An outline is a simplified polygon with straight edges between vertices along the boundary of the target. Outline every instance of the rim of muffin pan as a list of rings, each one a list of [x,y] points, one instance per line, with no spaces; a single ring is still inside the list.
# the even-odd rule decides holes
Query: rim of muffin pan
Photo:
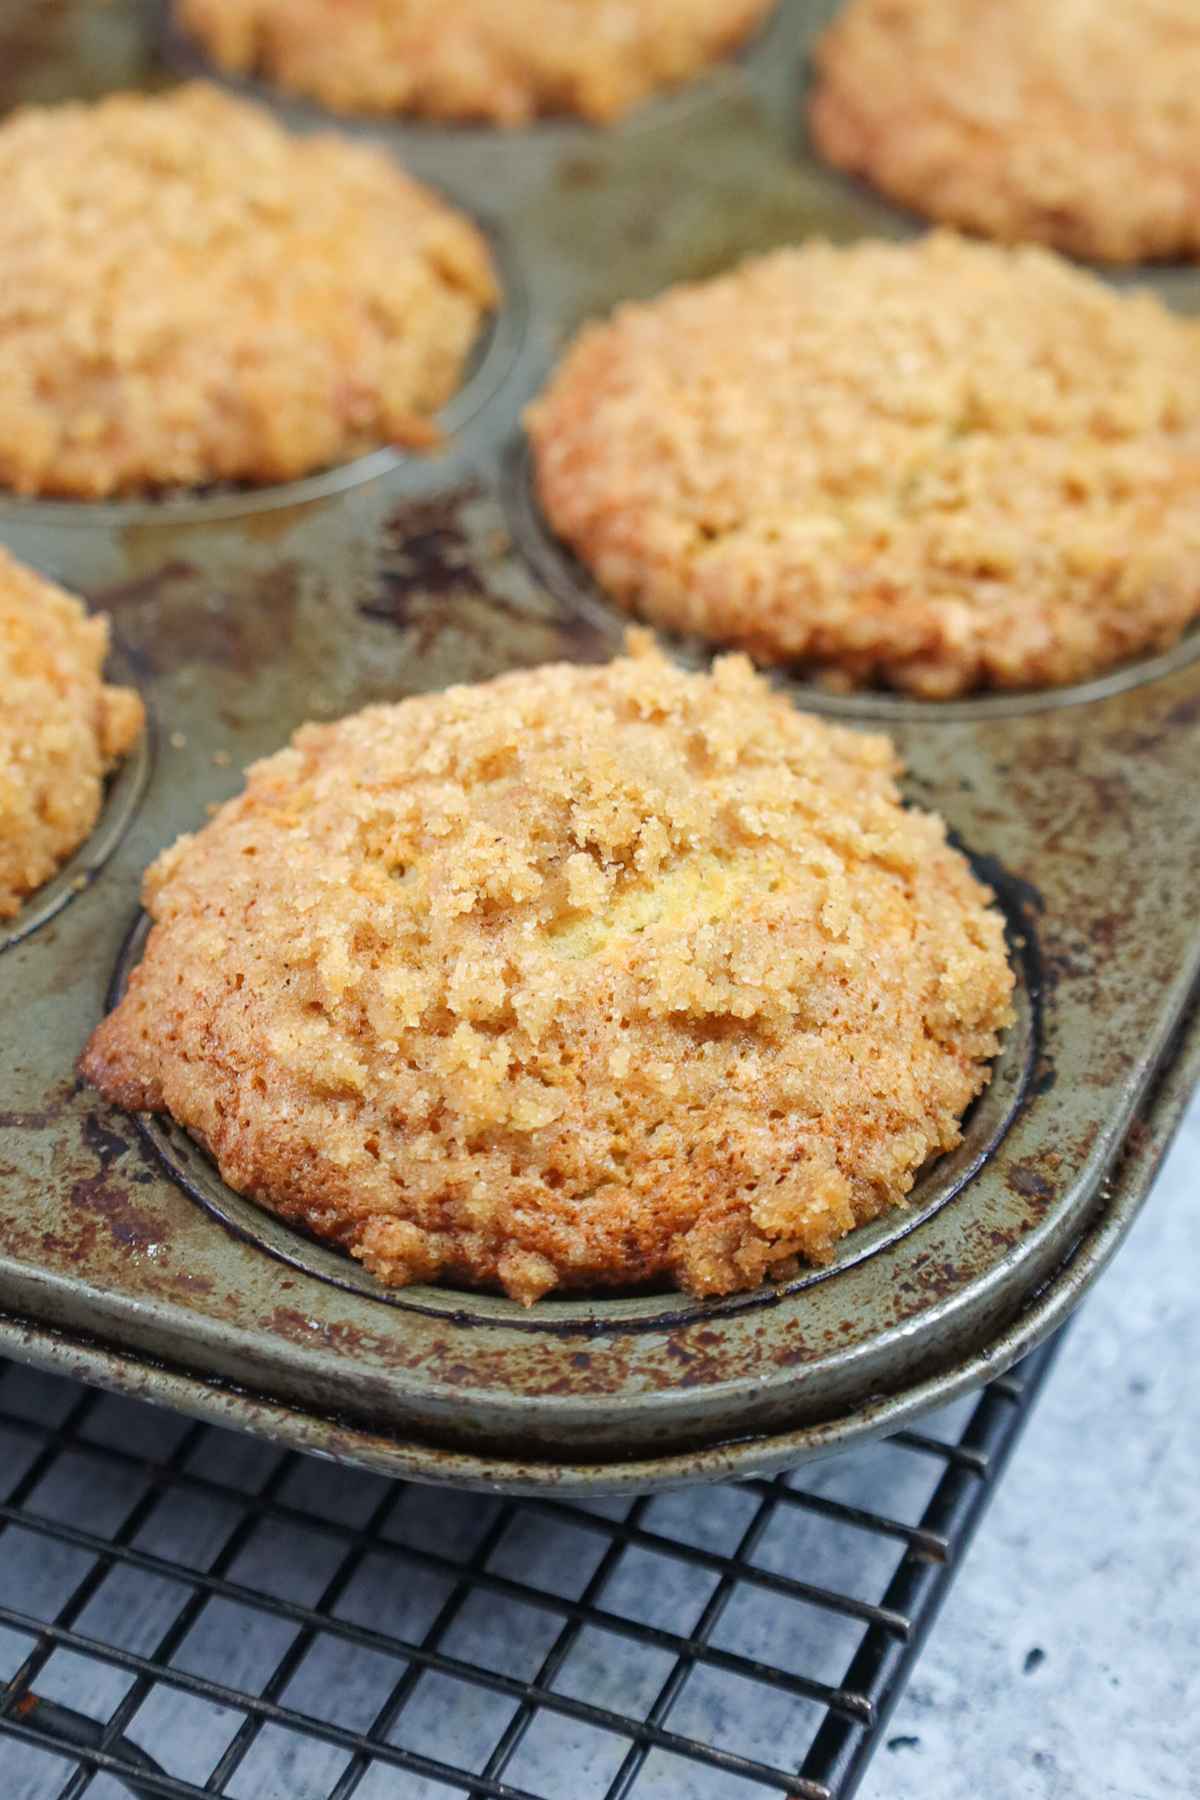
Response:
[[[101,807],[90,833],[50,878],[27,898],[14,918],[0,924],[0,955],[21,943],[60,914],[75,899],[90,888],[119,845],[137,813],[148,786],[156,751],[156,728],[152,709],[129,657],[114,638],[104,669],[105,680],[114,684],[135,688],[144,702],[145,714],[144,726],[133,746],[105,779]]]
[[[774,56],[776,36],[787,28],[790,9],[788,0],[776,0],[743,42],[678,86],[653,92],[612,122],[600,122],[570,113],[539,116],[522,125],[507,126],[481,119],[427,119],[400,112],[337,112],[317,100],[276,85],[263,76],[231,74],[212,61],[205,49],[175,20],[172,0],[157,0],[157,54],[166,71],[181,80],[201,80],[269,108],[285,123],[301,131],[323,129],[410,145],[415,150],[433,147],[441,142],[520,152],[558,139],[571,144],[634,137],[675,126],[713,101],[722,72],[753,68]]]
[[[470,353],[459,388],[434,417],[447,439],[430,454],[384,445],[306,476],[271,484],[223,483],[205,488],[92,500],[50,496],[23,496],[0,488],[0,524],[110,527],[231,521],[342,495],[381,478],[404,473],[421,480],[447,457],[472,448],[488,412],[516,367],[528,333],[530,318],[528,288],[502,226],[459,202],[454,194],[435,183],[440,196],[467,216],[484,235],[496,265],[501,289],[499,304],[482,325]]]
[[[1172,675],[1200,658],[1200,620],[1199,616],[1167,650],[1143,652],[1092,678],[1051,687],[1007,690],[988,689],[950,699],[921,698],[876,685],[843,693],[822,685],[811,670],[767,664],[760,671],[808,711],[884,724],[1014,717],[1099,702]],[[619,648],[625,629],[640,618],[609,598],[583,563],[552,530],[536,495],[531,447],[524,436],[510,445],[502,461],[500,488],[503,507],[514,546],[546,591],[594,630],[608,647]],[[701,668],[730,647],[648,621],[650,625],[658,639],[683,666]]]
[[[373,1276],[351,1255],[227,1186],[209,1150],[167,1114],[135,1114],[136,1128],[167,1176],[230,1234],[288,1268],[362,1298],[432,1318],[535,1332],[585,1329],[592,1332],[658,1331],[695,1321],[719,1321],[771,1307],[890,1250],[963,1193],[994,1156],[1010,1128],[1030,1104],[1041,1037],[1042,980],[1036,935],[1021,899],[1021,885],[991,859],[974,855],[959,844],[978,876],[991,887],[1004,917],[1008,953],[1016,978],[1014,1024],[1006,1030],[988,1085],[964,1113],[962,1142],[953,1150],[933,1157],[919,1171],[908,1201],[843,1237],[829,1264],[803,1268],[793,1277],[715,1299],[699,1299],[663,1286],[638,1291],[596,1290],[545,1297],[528,1309],[501,1294],[448,1284],[390,1287]],[[142,910],[121,947],[106,1000],[110,1009],[121,1000],[153,924]]]

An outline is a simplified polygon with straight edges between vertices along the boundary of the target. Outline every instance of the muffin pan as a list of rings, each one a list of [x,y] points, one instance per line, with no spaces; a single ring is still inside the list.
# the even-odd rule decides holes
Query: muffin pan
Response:
[[[551,125],[509,135],[370,124],[415,170],[494,223],[508,296],[442,455],[423,461],[386,452],[289,488],[98,506],[0,500],[0,542],[111,611],[119,650],[112,666],[141,687],[154,723],[78,858],[0,935],[0,1350],[398,1475],[487,1487],[600,1493],[780,1468],[904,1421],[998,1370],[1033,1344],[1074,1302],[1129,1227],[1195,1069],[1200,933],[1191,901],[1200,873],[1200,638],[1073,690],[928,704],[882,693],[843,697],[781,676],[799,704],[891,730],[908,764],[911,797],[942,812],[1004,907],[1019,977],[1020,1017],[957,1153],[927,1170],[906,1209],[851,1236],[830,1268],[713,1303],[670,1294],[544,1301],[528,1312],[498,1297],[422,1287],[384,1293],[355,1265],[228,1191],[203,1153],[168,1121],[133,1121],[78,1084],[73,1061],[138,950],[140,873],[158,850],[238,787],[243,764],[278,747],[301,721],[561,657],[596,660],[620,645],[624,623],[547,534],[532,501],[518,415],[581,315],[809,233],[907,232],[911,223],[809,159],[798,113],[807,37],[830,8],[787,3],[744,57],[611,132]],[[156,19],[129,4],[69,0],[52,41],[17,58],[22,90],[43,97],[153,77]],[[1200,303],[1200,277],[1174,269],[1153,277],[1174,304]]]

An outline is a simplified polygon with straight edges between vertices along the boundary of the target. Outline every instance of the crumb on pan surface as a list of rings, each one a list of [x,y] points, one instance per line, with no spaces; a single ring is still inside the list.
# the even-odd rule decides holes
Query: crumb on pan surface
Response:
[[[176,0],[176,18],[223,71],[259,76],[344,113],[400,113],[446,120],[480,120],[515,127],[542,115],[573,114],[608,123],[657,90],[678,86],[735,49],[773,6],[776,0],[520,0],[519,5],[495,0]]]
[[[346,1247],[382,1280],[497,1285],[526,1304],[548,1292],[669,1280],[701,1296],[746,1288],[829,1255],[844,1233],[903,1200],[926,1158],[959,1142],[961,1114],[987,1081],[1013,994],[1000,916],[935,817],[900,806],[891,743],[799,714],[735,656],[705,674],[684,674],[636,635],[633,654],[601,667],[552,665],[302,728],[196,836],[182,838],[149,869],[143,898],[156,923],[123,1000],[95,1031],[80,1068],[116,1104],[170,1113],[211,1149],[229,1185]]]
[[[872,180],[885,194],[932,217],[1008,241],[1041,241],[1077,255],[1117,263],[1200,255],[1200,13],[1194,0],[851,0],[815,48],[816,81],[809,121],[816,145],[831,163]]]
[[[144,722],[143,704],[134,690],[105,684],[102,673],[109,642],[107,619],[88,615],[74,597],[28,570],[0,547],[0,919],[14,917],[24,899],[46,881],[89,834],[101,810],[104,776],[135,742]]]
[[[433,416],[455,390],[497,288],[487,244],[473,224],[404,173],[384,152],[326,134],[304,139],[288,134],[263,110],[198,83],[158,98],[133,95],[18,111],[0,127],[0,484],[21,493],[93,498],[230,481],[261,483],[292,479],[386,444],[427,447],[438,438]]]
[[[1120,294],[1041,248],[1004,249],[937,233],[914,243],[807,244],[762,256],[715,280],[677,287],[583,329],[527,417],[538,495],[549,522],[616,601],[656,623],[741,647],[764,662],[811,663],[855,684],[874,680],[937,699],[984,687],[1041,687],[1085,678],[1143,651],[1170,646],[1200,611],[1200,329],[1145,293]]]

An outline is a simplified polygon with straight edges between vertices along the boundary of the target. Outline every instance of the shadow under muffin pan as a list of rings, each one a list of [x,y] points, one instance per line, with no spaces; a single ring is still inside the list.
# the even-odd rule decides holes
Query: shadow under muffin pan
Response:
[[[844,692],[825,687],[811,670],[767,665],[762,672],[810,711],[885,725],[899,721],[1001,717],[1098,702],[1168,676],[1200,658],[1200,617],[1166,650],[1145,652],[1085,680],[1052,687],[983,691],[946,700],[927,700],[878,685]],[[536,496],[531,449],[524,438],[509,448],[502,463],[501,490],[513,541],[540,582],[591,625],[602,640],[618,646],[625,628],[640,621],[606,594],[588,568],[553,531]],[[656,626],[655,633],[680,663],[690,668],[705,668],[727,646]]]
[[[1194,642],[1077,690],[930,704],[884,695],[834,696],[784,680],[799,704],[890,729],[907,769],[905,792],[942,815],[1000,896],[1022,980],[1022,1016],[955,1152],[926,1168],[908,1206],[848,1237],[831,1266],[749,1294],[702,1302],[663,1292],[544,1300],[528,1311],[501,1297],[428,1287],[384,1291],[351,1260],[226,1189],[206,1153],[169,1122],[131,1120],[76,1080],[75,1061],[140,943],[139,891],[146,863],[240,786],[242,766],[280,747],[300,722],[557,659],[593,660],[619,647],[626,617],[597,596],[540,524],[513,443],[518,411],[579,319],[814,228],[853,237],[867,216],[827,172],[796,157],[796,92],[808,32],[830,9],[786,1],[742,62],[615,130],[544,126],[514,135],[413,126],[395,133],[416,173],[495,216],[509,304],[483,366],[497,375],[440,459],[385,453],[279,489],[144,502],[0,504],[0,536],[16,554],[108,609],[161,737],[116,777],[97,836],[108,858],[81,892],[67,869],[15,922],[21,940],[0,959],[0,1351],[389,1474],[511,1491],[622,1492],[776,1470],[898,1426],[1002,1370],[1064,1317],[1129,1227],[1153,1174],[1138,1145],[1163,1142],[1162,1106],[1194,1067],[1189,1007],[1200,983],[1200,928],[1188,902],[1200,883],[1200,662]],[[58,897],[70,897],[43,931],[31,926]],[[51,71],[56,91],[72,91],[66,65]]]

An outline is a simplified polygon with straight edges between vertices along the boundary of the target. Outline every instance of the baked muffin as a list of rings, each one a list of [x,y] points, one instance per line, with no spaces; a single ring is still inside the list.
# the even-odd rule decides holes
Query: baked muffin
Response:
[[[704,284],[681,286],[584,329],[528,418],[538,495],[549,522],[617,602],[655,622],[747,649],[761,661],[815,665],[840,683],[882,682],[934,699],[985,687],[1041,687],[1092,676],[1139,652],[1169,646],[1200,611],[1200,330],[1146,294],[1123,295],[1039,248],[1007,250],[937,233],[921,242],[785,248]]]
[[[844,1232],[903,1201],[925,1159],[958,1143],[962,1113],[987,1080],[1013,992],[999,915],[934,816],[901,808],[891,744],[799,714],[735,656],[698,675],[672,667],[645,641],[607,667],[548,666],[302,728],[289,748],[250,769],[245,791],[156,861],[143,894],[155,924],[123,1000],[92,1036],[81,1070],[108,1098],[127,1108],[168,1112],[209,1148],[229,1185],[345,1247],[388,1284],[431,1279],[501,1288],[526,1304],[547,1292],[675,1282],[699,1296],[743,1289],[828,1257]]]
[[[108,624],[103,616],[88,616],[77,599],[30,571],[0,548],[0,920],[14,917],[26,896],[41,886],[90,833],[102,805],[104,776],[137,739],[144,722],[142,702],[133,690],[106,685],[102,673],[108,647]]]
[[[1200,246],[1200,10],[1193,0],[915,0],[852,0],[817,45],[810,122],[816,145],[832,163],[869,179],[890,197],[931,217],[1007,241],[1038,240],[1076,255],[1119,263],[1155,258],[1196,257]]]
[[[525,0],[508,6],[493,0],[176,0],[176,19],[222,70],[239,75],[257,75],[342,113],[405,114],[440,120],[483,120],[514,127],[546,114],[573,114],[608,123],[654,92],[682,84],[737,47],[772,6],[775,0]]]
[[[384,444],[425,447],[437,437],[433,416],[454,391],[497,288],[487,246],[475,226],[401,171],[382,151],[326,135],[302,139],[286,133],[265,111],[198,84],[161,97],[125,96],[16,113],[0,126],[0,483],[21,493],[89,497],[230,482],[265,483],[300,476]]]

